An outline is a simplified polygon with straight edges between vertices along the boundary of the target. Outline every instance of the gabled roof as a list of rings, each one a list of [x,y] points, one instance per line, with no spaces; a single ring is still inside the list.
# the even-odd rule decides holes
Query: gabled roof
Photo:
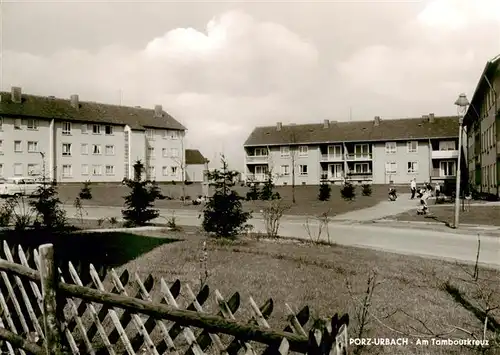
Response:
[[[498,73],[500,69],[500,55],[497,55],[496,57],[486,63],[485,67],[480,77],[473,95],[469,106],[464,118],[464,124],[468,124],[478,118],[479,110],[479,106],[481,105],[482,97],[484,94],[484,90],[489,87],[486,78],[491,81]]]
[[[11,92],[0,92],[0,115],[7,116],[29,117],[70,121],[105,123],[120,125],[129,125],[132,129],[143,130],[146,128],[158,128],[178,130],[186,130],[184,126],[163,110],[163,117],[154,117],[154,109],[150,109],[115,105],[92,102],[79,101],[79,105],[78,109],[74,108],[69,99],[65,99],[32,95],[22,94],[22,102],[18,103],[12,102],[11,96]]]
[[[381,120],[376,126],[374,120],[368,121],[334,122],[330,122],[327,128],[322,124],[283,125],[279,132],[276,126],[256,127],[245,142],[244,146],[300,144],[347,142],[387,141],[415,139],[448,138],[458,138],[459,125],[457,116],[446,116],[442,117],[434,117],[434,122],[429,122],[429,118],[416,118]]]
[[[185,157],[186,165],[190,165],[205,164],[206,160],[206,159],[201,153],[199,150],[187,149],[185,151]]]

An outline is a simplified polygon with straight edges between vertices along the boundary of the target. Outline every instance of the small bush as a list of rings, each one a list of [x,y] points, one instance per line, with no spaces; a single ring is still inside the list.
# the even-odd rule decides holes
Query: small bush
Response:
[[[365,196],[371,196],[372,194],[372,188],[370,184],[363,184],[362,187],[362,195]]]
[[[248,191],[246,195],[246,199],[247,201],[251,201],[258,200],[260,195],[260,193],[259,188],[257,183],[251,183],[250,186],[250,191]]]
[[[111,225],[114,226],[118,224],[118,221],[116,217],[110,217],[108,220]]]
[[[279,228],[281,219],[283,216],[284,212],[291,208],[290,206],[285,204],[280,200],[274,200],[267,203],[269,204],[262,210],[263,219],[264,219],[267,237],[274,238],[278,237]]]
[[[354,199],[356,195],[356,190],[355,186],[351,183],[350,182],[346,182],[342,188],[340,192],[341,192],[341,197],[345,200],[350,201]]]
[[[81,189],[79,193],[79,198],[82,200],[91,200],[92,198],[91,187],[90,189],[91,182],[89,181],[87,181],[83,183],[83,187]]]
[[[176,220],[175,213],[173,213],[171,217],[167,219],[167,226],[170,230],[175,231],[179,231],[181,230],[180,226],[177,225]]]
[[[321,183],[319,188],[319,192],[318,199],[321,201],[327,201],[330,199],[331,195],[331,188],[329,184],[327,183]]]
[[[9,201],[5,201],[0,208],[0,227],[5,227],[9,226],[12,219],[14,210],[14,207]]]

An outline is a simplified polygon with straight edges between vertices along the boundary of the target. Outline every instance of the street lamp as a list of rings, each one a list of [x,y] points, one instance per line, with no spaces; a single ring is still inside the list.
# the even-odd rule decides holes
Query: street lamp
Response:
[[[458,228],[459,222],[460,195],[461,177],[461,161],[462,141],[463,119],[467,109],[469,102],[467,98],[465,93],[461,93],[455,103],[457,107],[457,111],[459,120],[459,130],[458,153],[458,157],[456,173],[456,182],[455,203],[454,228]]]

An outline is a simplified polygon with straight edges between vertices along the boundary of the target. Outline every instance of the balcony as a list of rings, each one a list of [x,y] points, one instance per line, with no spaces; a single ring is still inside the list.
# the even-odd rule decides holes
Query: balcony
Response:
[[[267,164],[269,159],[268,155],[247,155],[246,158],[246,163],[260,163]]]
[[[457,150],[433,150],[431,155],[432,159],[457,159],[459,151]]]
[[[336,162],[343,161],[343,156],[341,155],[325,154],[321,154],[321,162]]]
[[[347,180],[350,181],[369,181],[373,179],[373,173],[370,171],[366,172],[360,172],[362,173],[351,172],[347,174]]]
[[[267,175],[265,174],[260,173],[258,174],[248,174],[246,175],[247,179],[247,181],[252,182],[263,182],[267,180]]]
[[[372,158],[372,153],[364,153],[362,154],[350,153],[345,155],[345,159],[348,161],[362,161],[371,160]]]
[[[455,174],[451,175],[444,175],[443,171],[440,170],[442,169],[432,169],[431,176],[431,178],[438,179],[455,179],[456,177],[456,175]]]

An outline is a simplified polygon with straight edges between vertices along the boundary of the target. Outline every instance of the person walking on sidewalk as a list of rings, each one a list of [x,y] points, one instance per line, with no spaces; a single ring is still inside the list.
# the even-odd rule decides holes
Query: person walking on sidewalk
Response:
[[[410,187],[411,191],[411,199],[414,199],[415,197],[416,192],[417,188],[416,180],[414,177],[411,181]]]

